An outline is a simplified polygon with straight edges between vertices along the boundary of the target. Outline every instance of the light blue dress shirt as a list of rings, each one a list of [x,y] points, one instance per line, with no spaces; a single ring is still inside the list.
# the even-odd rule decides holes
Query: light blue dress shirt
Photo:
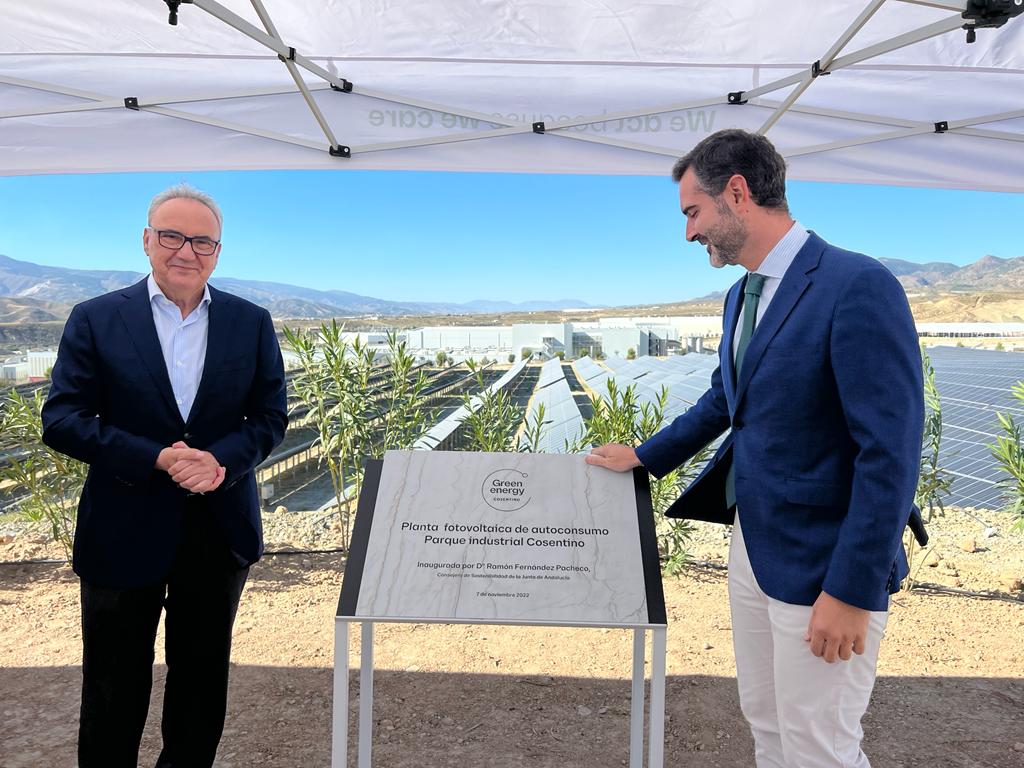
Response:
[[[146,280],[156,329],[175,400],[183,420],[187,421],[203,374],[207,346],[210,294],[208,286],[204,286],[204,293],[199,305],[183,320],[179,308],[163,294],[151,273]]]
[[[809,239],[809,232],[795,221],[791,228],[769,252],[755,272],[766,277],[758,304],[755,330],[760,323],[786,272],[800,250]],[[733,355],[734,359],[743,324],[744,311],[741,303],[740,311],[733,337]]]

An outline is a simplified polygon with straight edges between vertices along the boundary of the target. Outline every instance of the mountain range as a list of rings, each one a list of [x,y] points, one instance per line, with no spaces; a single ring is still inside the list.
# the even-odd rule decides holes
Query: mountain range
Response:
[[[882,257],[877,259],[891,271],[897,278],[910,297],[917,298],[944,293],[991,293],[1024,292],[1024,257],[1003,258],[987,255],[973,263],[962,267],[948,262],[916,263],[898,259]],[[694,300],[702,302],[722,302],[727,291],[717,291]]]
[[[320,290],[279,283],[214,276],[210,284],[267,308],[275,318],[326,318],[339,316],[386,315],[428,315],[547,311],[569,308],[588,308],[588,304],[576,299],[516,302],[483,299],[462,303],[390,301],[337,290]],[[63,320],[72,304],[132,284],[143,278],[145,273],[118,271],[73,269],[40,265],[0,255],[0,322]]]
[[[940,291],[949,292],[1011,292],[1024,291],[1024,257],[1002,258],[991,255],[986,255],[974,263],[963,266],[942,262],[919,264],[896,259],[884,258],[879,259],[900,281],[908,293],[923,291],[930,292]]]
[[[327,318],[337,316],[478,314],[553,311],[592,307],[581,300],[511,302],[485,299],[462,303],[390,301],[337,290],[320,290],[280,283],[215,277],[213,285],[266,307],[275,318]],[[139,281],[145,274],[125,271],[89,270],[44,266],[0,255],[0,323],[39,322],[65,319],[72,304]],[[963,267],[947,262],[916,263],[890,258],[879,259],[899,280],[909,295],[916,296],[944,293],[1024,293],[1024,257],[1004,258],[988,255]],[[722,297],[720,293],[704,299]]]

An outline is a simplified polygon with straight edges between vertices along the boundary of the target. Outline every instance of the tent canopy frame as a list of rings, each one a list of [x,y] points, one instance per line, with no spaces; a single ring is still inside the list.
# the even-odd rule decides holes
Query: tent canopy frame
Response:
[[[79,99],[71,104],[39,104],[0,111],[0,121],[120,109],[151,113],[318,152],[342,159],[374,153],[496,139],[532,133],[662,157],[678,157],[684,149],[578,129],[722,106],[766,111],[757,132],[768,135],[787,113],[881,126],[877,132],[779,148],[785,158],[797,158],[935,133],[1018,144],[1024,140],[1024,132],[977,126],[1024,118],[1024,106],[964,117],[918,120],[855,109],[838,109],[806,105],[801,99],[820,78],[957,30],[1001,26],[1024,8],[994,20],[977,15],[978,0],[890,0],[890,5],[909,5],[954,12],[950,15],[844,54],[871,19],[886,5],[886,0],[868,0],[820,58],[796,71],[763,84],[754,83],[750,89],[572,117],[527,121],[450,103],[355,84],[297,50],[278,29],[262,0],[249,0],[263,30],[217,0],[164,0],[175,18],[181,5],[190,5],[263,48],[281,61],[294,86],[249,87],[180,95],[135,93],[119,96],[0,73],[0,83]],[[352,96],[473,121],[474,130],[363,143],[346,141],[320,104]],[[324,140],[181,108],[186,104],[284,96],[300,95],[323,136]],[[762,98],[789,88],[779,101]],[[313,75],[320,82],[307,82],[303,74]]]

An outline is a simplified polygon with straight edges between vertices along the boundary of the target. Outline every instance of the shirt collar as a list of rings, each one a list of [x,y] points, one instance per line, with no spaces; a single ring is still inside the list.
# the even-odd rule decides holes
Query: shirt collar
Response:
[[[810,233],[798,222],[794,222],[789,230],[769,252],[759,267],[754,271],[768,278],[782,278],[799,251],[807,241]]]
[[[147,288],[151,304],[155,300],[173,304],[162,291],[156,282],[152,272],[147,276]],[[203,296],[197,309],[205,309],[211,301],[211,296],[208,284],[204,284],[204,289]]]

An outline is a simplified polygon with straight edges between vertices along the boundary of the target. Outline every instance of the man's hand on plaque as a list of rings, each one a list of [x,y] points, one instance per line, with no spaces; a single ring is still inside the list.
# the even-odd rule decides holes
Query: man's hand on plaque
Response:
[[[585,456],[586,463],[606,468],[614,471],[625,472],[641,465],[633,447],[621,444],[610,443],[592,449],[591,453]]]

